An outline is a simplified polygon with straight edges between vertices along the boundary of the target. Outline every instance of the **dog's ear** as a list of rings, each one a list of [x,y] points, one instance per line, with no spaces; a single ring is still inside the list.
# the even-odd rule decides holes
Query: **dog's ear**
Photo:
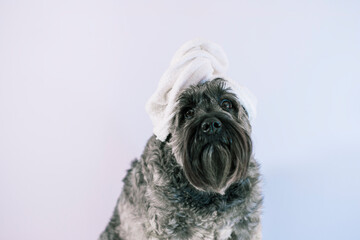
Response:
[[[243,110],[248,118],[249,118],[249,115],[247,111],[243,105],[241,105],[242,110]]]
[[[173,134],[176,130],[177,127],[179,123],[178,114],[175,114],[171,121],[171,124],[169,128],[169,133],[165,140],[165,142],[169,143],[171,139]]]

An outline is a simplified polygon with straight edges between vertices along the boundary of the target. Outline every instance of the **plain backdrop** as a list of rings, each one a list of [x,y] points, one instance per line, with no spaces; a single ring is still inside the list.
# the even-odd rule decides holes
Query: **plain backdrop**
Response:
[[[152,135],[152,124],[144,108],[146,102],[154,91],[173,54],[186,41],[199,36],[222,45],[230,61],[229,76],[251,89],[258,99],[258,116],[254,125],[255,156],[262,166],[264,196],[263,235],[265,240],[359,239],[360,193],[360,1],[333,0],[213,1],[208,0],[156,1],[63,0],[51,1],[33,1],[0,0],[0,239],[18,240],[23,239],[40,240],[96,239],[109,220],[122,187],[122,180],[133,159],[140,156],[147,140]]]

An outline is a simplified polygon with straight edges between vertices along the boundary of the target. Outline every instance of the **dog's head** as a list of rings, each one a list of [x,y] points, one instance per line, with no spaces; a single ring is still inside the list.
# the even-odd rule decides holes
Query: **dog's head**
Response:
[[[198,85],[189,87],[181,93],[178,99],[177,106],[176,115],[173,120],[170,143],[176,159],[183,168],[185,174],[190,183],[199,190],[224,194],[225,190],[233,183],[245,177],[252,151],[252,142],[250,136],[251,128],[246,110],[242,107],[237,98],[226,86],[224,79],[216,79]]]

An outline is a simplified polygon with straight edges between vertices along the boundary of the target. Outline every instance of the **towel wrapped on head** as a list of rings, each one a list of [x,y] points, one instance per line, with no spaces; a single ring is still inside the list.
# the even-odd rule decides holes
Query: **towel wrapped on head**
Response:
[[[184,44],[175,54],[171,61],[170,65],[161,78],[157,90],[148,101],[146,105],[146,109],[153,123],[154,128],[153,132],[159,140],[164,142],[168,135],[171,122],[176,113],[175,108],[177,99],[182,91],[190,86],[217,78],[224,78],[228,87],[230,87],[248,113],[250,121],[255,117],[256,111],[256,100],[249,90],[227,77],[226,73],[228,68],[228,61],[224,52],[220,46],[212,42],[199,39],[195,39]]]

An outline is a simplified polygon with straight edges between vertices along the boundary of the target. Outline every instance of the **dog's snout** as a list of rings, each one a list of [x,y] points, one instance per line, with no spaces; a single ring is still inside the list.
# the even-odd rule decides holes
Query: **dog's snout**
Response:
[[[220,131],[222,124],[220,120],[216,118],[206,118],[201,125],[201,130],[205,133],[210,134],[214,134]]]

